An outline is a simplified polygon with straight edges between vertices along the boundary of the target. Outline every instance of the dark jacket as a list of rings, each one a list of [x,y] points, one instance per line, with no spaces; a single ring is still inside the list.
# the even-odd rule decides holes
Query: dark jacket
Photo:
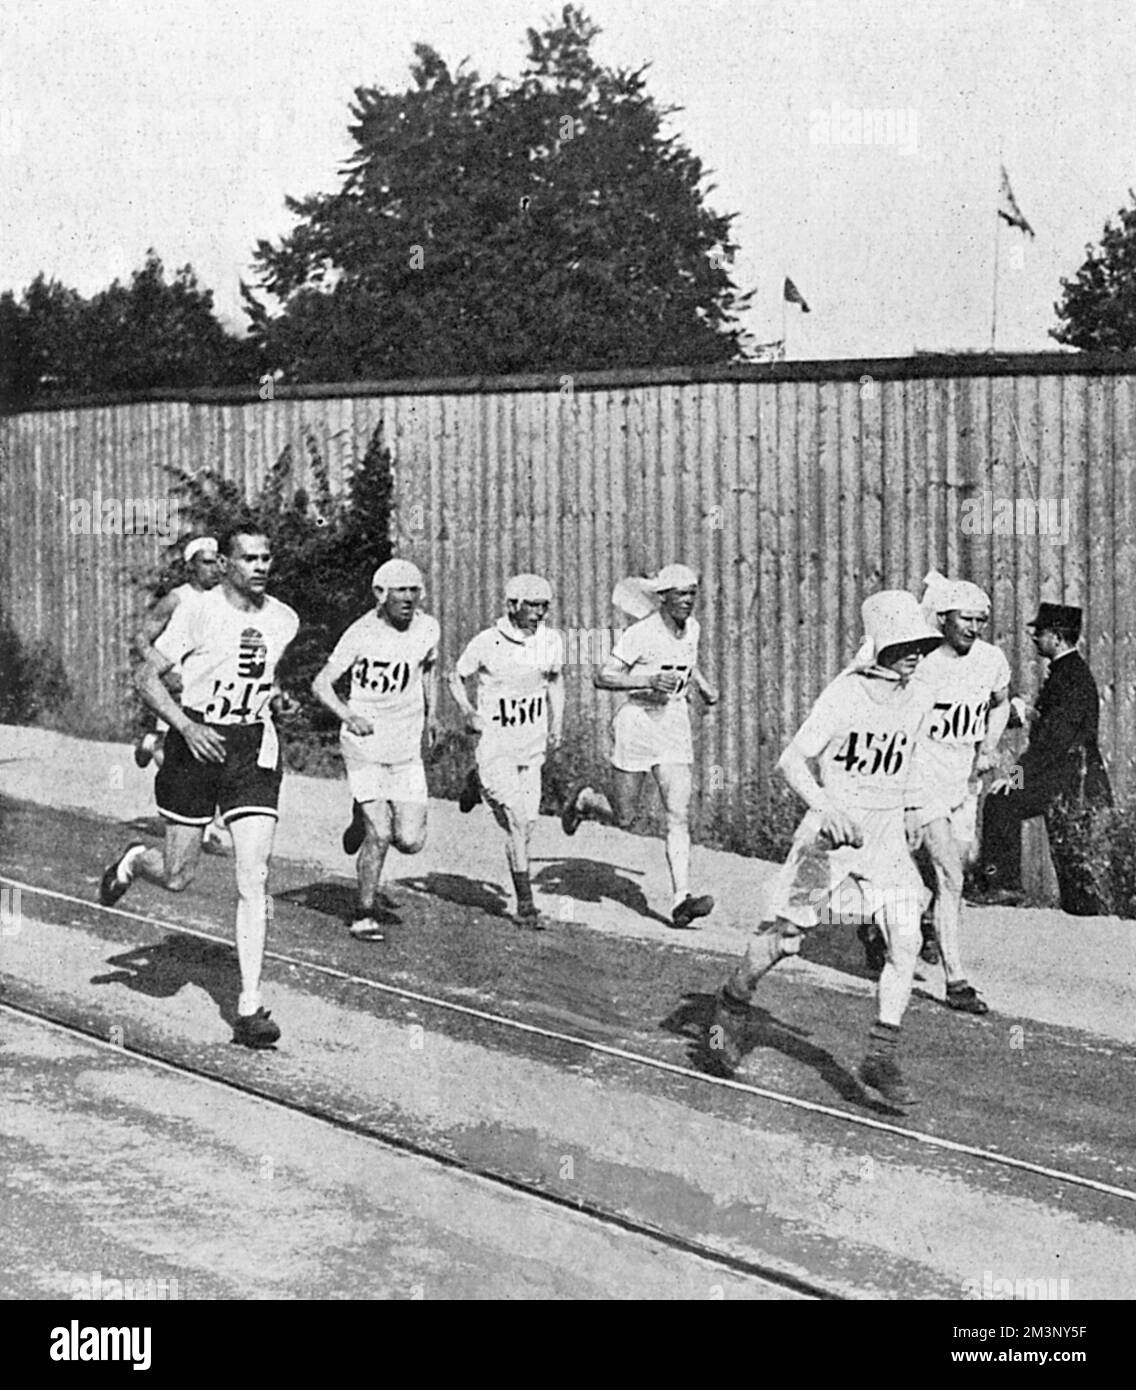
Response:
[[[1037,719],[1032,728],[1029,745],[1021,760],[1025,788],[1054,799],[1061,797],[1078,803],[1083,799],[1092,805],[1112,805],[1111,789],[1098,744],[1099,696],[1097,685],[1084,659],[1075,651],[1053,661],[1037,701]]]

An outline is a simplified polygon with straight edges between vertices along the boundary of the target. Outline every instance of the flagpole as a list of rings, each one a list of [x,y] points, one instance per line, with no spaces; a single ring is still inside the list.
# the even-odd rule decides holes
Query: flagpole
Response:
[[[783,360],[787,359],[788,355],[787,334],[787,299],[784,290],[784,283],[783,281],[782,304],[782,346]]]
[[[999,274],[1000,228],[1001,219],[996,208],[995,220],[994,258],[990,349],[991,353],[995,352]],[[1002,148],[1000,143],[999,156],[999,164],[1000,170],[1004,167],[1002,160]]]

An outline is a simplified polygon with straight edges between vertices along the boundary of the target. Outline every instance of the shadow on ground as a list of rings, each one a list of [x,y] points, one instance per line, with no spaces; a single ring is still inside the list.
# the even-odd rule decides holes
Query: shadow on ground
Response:
[[[533,858],[532,866],[544,865],[533,874],[533,882],[544,893],[599,905],[605,901],[618,904],[649,920],[670,926],[670,920],[651,908],[640,884],[627,875],[630,871],[622,871],[615,866],[584,858],[556,859]]]
[[[107,963],[118,968],[109,973],[92,977],[91,983],[97,985],[121,985],[132,991],[161,999],[173,997],[185,986],[194,985],[205,991],[217,1006],[223,1020],[231,1025],[236,1021],[240,981],[235,948],[176,933],[153,945],[140,946],[108,958]]]
[[[890,1108],[865,1095],[862,1085],[852,1073],[838,1062],[828,1050],[809,1043],[806,1030],[782,1022],[758,1005],[751,1009],[743,1037],[743,1058],[762,1048],[773,1049],[813,1070],[824,1083],[846,1102],[889,1115],[894,1113]],[[659,1024],[662,1030],[687,1039],[689,1065],[712,1075],[722,1075],[718,1059],[708,1046],[708,1031],[713,1019],[715,995],[702,993],[685,994],[679,1005]]]

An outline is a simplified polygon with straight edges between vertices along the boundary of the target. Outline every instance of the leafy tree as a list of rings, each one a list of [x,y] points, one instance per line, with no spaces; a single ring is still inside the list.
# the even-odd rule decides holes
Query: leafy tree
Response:
[[[1061,279],[1063,299],[1053,307],[1062,325],[1049,333],[1058,342],[1087,351],[1126,353],[1136,349],[1136,194],[1129,190],[1132,206],[1119,209],[1119,226],[1106,222],[1099,249],[1086,246],[1086,259],[1073,280]]]
[[[187,387],[257,382],[258,356],[254,342],[229,334],[213,313],[213,292],[202,287],[188,264],[168,282],[162,261],[151,248],[142,267],[134,272],[128,285],[117,281],[87,301],[75,290],[39,274],[17,301],[11,291],[0,297],[0,388],[8,399],[19,400],[61,393],[97,393],[163,387]]]
[[[703,165],[676,139],[662,136],[662,121],[677,108],[660,109],[646,91],[643,69],[613,71],[599,66],[590,52],[597,29],[577,8],[566,6],[559,25],[528,33],[528,61],[520,82],[483,81],[463,64],[454,72],[430,46],[417,44],[412,86],[402,93],[356,88],[350,132],[356,147],[338,191],[287,201],[299,224],[275,246],[260,240],[255,254],[259,286],[283,306],[277,315],[246,285],[245,300],[268,363],[291,380],[347,380],[721,361],[739,356],[740,331],[733,318],[747,303],[729,279],[731,216],[718,216],[703,205]]]
[[[252,385],[256,380],[256,355],[251,345],[229,334],[213,313],[213,292],[202,287],[190,265],[184,266],[167,282],[162,261],[151,248],[141,269],[134,272],[128,286],[117,281],[89,301],[83,323],[83,370],[91,390],[124,391],[154,386],[206,386],[237,382]]]

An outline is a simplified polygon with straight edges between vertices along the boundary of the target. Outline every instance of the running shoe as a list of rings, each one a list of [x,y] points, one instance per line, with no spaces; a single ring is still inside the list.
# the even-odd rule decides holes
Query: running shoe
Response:
[[[363,845],[366,833],[366,820],[361,806],[356,800],[353,804],[353,813],[352,820],[348,828],[344,831],[341,842],[344,853],[351,857],[357,854]]]
[[[920,954],[920,959],[929,966],[937,966],[941,964],[942,960],[941,952],[938,941],[932,929],[923,936]]]
[[[119,868],[126,856],[133,850],[146,847],[144,842],[131,842],[117,859],[105,869],[100,881],[98,898],[101,905],[112,906],[125,894],[133,879],[133,874],[123,881],[119,876]]]
[[[270,1013],[261,1007],[252,1015],[238,1015],[234,1028],[233,1042],[252,1049],[261,1049],[271,1047],[279,1040],[281,1033],[279,1026],[272,1021]]]
[[[380,942],[385,940],[385,934],[381,926],[373,916],[367,915],[354,918],[349,927],[349,932],[355,940],[370,942]]]
[[[672,916],[672,925],[679,929],[688,929],[692,927],[695,919],[709,915],[713,910],[715,903],[713,897],[706,895],[695,897],[688,895],[674,910]]]
[[[135,747],[133,756],[136,766],[142,769],[146,768],[153,759],[161,741],[161,735],[156,732],[152,731],[143,736]]]
[[[542,931],[547,929],[547,923],[534,902],[529,902],[518,905],[515,915],[516,925],[535,931]]]
[[[563,831],[567,836],[574,836],[581,822],[585,818],[579,809],[578,804],[579,799],[583,792],[589,788],[582,784],[573,788],[566,801],[561,814],[561,823]]]
[[[917,1103],[914,1094],[906,1084],[897,1062],[893,1058],[869,1054],[859,1068],[859,1078],[863,1084],[878,1093],[890,1105],[898,1109],[905,1109]]]
[[[958,1011],[980,1016],[989,1013],[989,1007],[974,988],[967,981],[947,986],[946,1002],[949,1007]]]
[[[461,813],[466,814],[472,811],[482,800],[481,787],[478,772],[475,766],[468,772],[459,796],[458,803]]]

